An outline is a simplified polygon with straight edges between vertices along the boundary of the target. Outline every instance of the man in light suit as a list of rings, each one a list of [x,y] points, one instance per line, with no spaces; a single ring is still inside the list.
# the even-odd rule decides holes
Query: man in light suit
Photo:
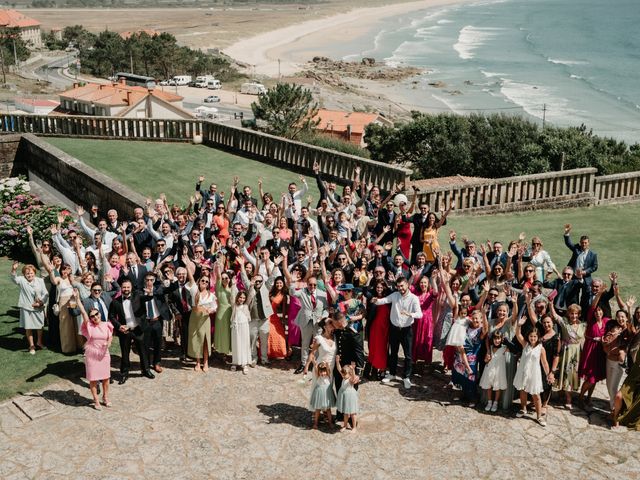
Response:
[[[325,314],[324,313],[327,308],[327,300],[326,293],[317,289],[317,277],[311,276],[308,280],[306,288],[298,291],[292,286],[290,290],[290,295],[295,296],[299,299],[301,306],[295,321],[301,330],[301,364],[294,372],[294,374],[299,374],[303,371],[309,355],[311,341],[318,330],[318,324]]]
[[[270,275],[265,283],[262,274],[258,273],[249,281],[244,268],[241,269],[241,274],[244,284],[249,286],[249,294],[247,299],[247,303],[251,316],[251,320],[249,324],[252,361],[250,366],[255,367],[258,358],[257,351],[257,340],[260,339],[260,358],[261,364],[265,365],[269,363],[267,355],[268,340],[270,325],[270,317],[273,313],[273,311],[269,297],[269,291],[273,283],[280,272],[277,266],[274,265]]]
[[[113,290],[109,291],[103,291],[101,283],[97,282],[93,283],[90,290],[90,296],[83,301],[83,305],[86,311],[88,311],[95,308],[100,312],[102,321],[105,322],[109,321],[108,315],[111,302],[114,296],[120,291],[120,287],[117,282],[113,281],[112,286]]]

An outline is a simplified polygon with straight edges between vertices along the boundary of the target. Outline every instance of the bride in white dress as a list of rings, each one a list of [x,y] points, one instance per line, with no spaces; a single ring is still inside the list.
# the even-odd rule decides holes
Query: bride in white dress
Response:
[[[315,335],[308,361],[304,368],[303,373],[306,375],[311,362],[312,355],[315,356],[317,364],[324,362],[328,364],[331,382],[333,382],[333,372],[335,365],[337,347],[333,335],[334,327],[329,321],[323,325],[323,331],[321,335]],[[315,386],[315,368],[314,370],[313,386]]]

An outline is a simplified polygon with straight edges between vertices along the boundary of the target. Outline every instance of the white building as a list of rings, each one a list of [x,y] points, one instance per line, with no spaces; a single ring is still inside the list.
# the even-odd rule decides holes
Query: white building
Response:
[[[19,28],[21,39],[31,48],[40,48],[43,46],[41,34],[40,23],[36,20],[26,16],[15,10],[0,10],[0,27],[7,28]]]

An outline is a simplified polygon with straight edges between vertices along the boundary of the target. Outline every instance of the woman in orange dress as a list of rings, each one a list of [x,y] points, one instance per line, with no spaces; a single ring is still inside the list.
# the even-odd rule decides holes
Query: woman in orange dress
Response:
[[[270,292],[270,299],[272,307],[274,313],[270,317],[270,326],[268,340],[268,358],[283,358],[287,357],[287,346],[286,333],[284,325],[288,321],[287,317],[288,305],[288,294],[283,277],[277,277]]]
[[[439,221],[434,212],[430,212],[427,217],[427,224],[423,229],[422,233],[423,251],[426,256],[427,263],[434,263],[436,258],[436,253],[440,248],[438,237],[439,230],[444,223],[451,210],[453,207],[453,201],[452,201],[448,210],[444,211]]]
[[[227,240],[230,236],[229,229],[229,223],[230,223],[225,211],[225,207],[221,202],[217,208],[216,214],[212,218],[214,224],[217,231],[216,235],[218,239],[222,245],[226,245]]]

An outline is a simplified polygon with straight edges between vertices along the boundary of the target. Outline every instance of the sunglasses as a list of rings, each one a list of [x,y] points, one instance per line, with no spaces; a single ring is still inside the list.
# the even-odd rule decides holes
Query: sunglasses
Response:
[[[101,293],[102,291],[102,289],[92,289],[92,292],[97,293]]]
[[[90,314],[89,317],[92,318],[100,318],[100,314],[96,312],[97,313]]]
[[[526,269],[525,272],[534,272],[534,270],[532,269]]]

